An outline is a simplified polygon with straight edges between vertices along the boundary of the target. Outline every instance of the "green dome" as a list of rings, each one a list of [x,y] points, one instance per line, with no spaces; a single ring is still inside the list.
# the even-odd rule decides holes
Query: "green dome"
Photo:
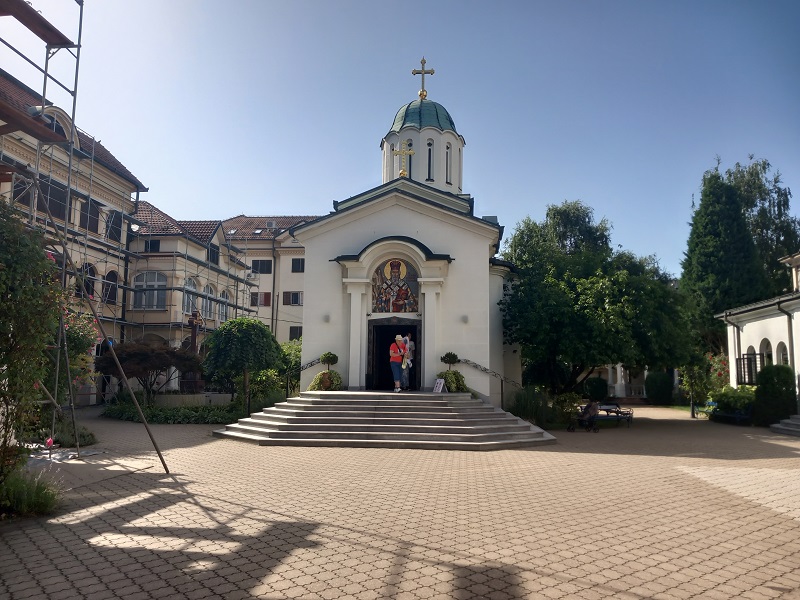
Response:
[[[445,108],[441,105],[433,101],[427,100],[416,100],[400,108],[397,113],[392,126],[389,132],[399,132],[403,127],[410,126],[419,129],[426,127],[433,127],[442,131],[451,130],[458,135],[454,122]]]

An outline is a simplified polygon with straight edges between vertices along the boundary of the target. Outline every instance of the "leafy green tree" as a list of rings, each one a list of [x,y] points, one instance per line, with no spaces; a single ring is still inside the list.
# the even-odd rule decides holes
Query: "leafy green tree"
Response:
[[[505,248],[504,257],[519,268],[519,277],[501,303],[507,340],[521,345],[525,369],[524,378],[530,383],[546,385],[553,394],[576,390],[598,365],[620,362],[629,367],[678,365],[687,346],[679,297],[666,274],[662,273],[653,258],[640,259],[627,252],[613,253],[610,243],[610,226],[605,219],[595,224],[592,209],[579,202],[566,202],[559,206],[549,206],[542,224],[526,218],[518,226]]]
[[[790,214],[790,200],[792,196],[790,189],[782,185],[781,175],[778,170],[773,174],[769,161],[765,159],[754,160],[754,156],[750,155],[748,164],[743,165],[737,162],[733,168],[726,171],[725,180],[737,190],[747,222],[763,268],[769,280],[766,297],[780,295],[792,287],[790,271],[777,260],[783,257],[800,250],[800,220]]]
[[[681,287],[689,298],[694,331],[705,349],[714,352],[724,350],[726,343],[724,324],[713,316],[728,308],[743,305],[766,297],[770,288],[747,222],[740,196],[735,186],[725,180],[717,170],[704,173],[700,204],[693,214],[687,250],[682,265]]]
[[[147,404],[151,404],[156,394],[167,386],[169,382],[178,377],[180,373],[196,372],[200,370],[200,360],[198,356],[189,350],[171,348],[164,344],[154,344],[135,342],[127,342],[115,346],[114,351],[127,377],[136,378],[144,392]],[[110,352],[95,358],[95,368],[104,375],[120,377],[119,371]]]
[[[42,234],[27,229],[16,217],[13,208],[0,200],[0,416],[0,485],[19,464],[15,458],[21,454],[15,437],[27,421],[41,395],[38,385],[46,375],[48,366],[46,347],[54,342],[63,296],[56,277],[57,265],[46,252]]]
[[[208,353],[203,363],[204,372],[211,380],[231,385],[237,375],[242,375],[244,396],[247,400],[247,411],[250,412],[250,374],[255,371],[260,371],[272,368],[280,369],[283,365],[283,354],[279,345],[268,327],[260,321],[250,318],[236,318],[223,323],[208,339]]]

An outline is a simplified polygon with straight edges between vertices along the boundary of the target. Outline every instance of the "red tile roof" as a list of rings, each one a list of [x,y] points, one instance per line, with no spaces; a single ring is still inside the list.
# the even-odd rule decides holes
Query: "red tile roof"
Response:
[[[0,109],[7,108],[15,111],[21,111],[29,115],[28,109],[33,106],[41,106],[42,99],[40,94],[28,87],[4,70],[0,68]],[[91,156],[94,151],[94,159],[108,169],[135,185],[139,191],[147,191],[146,187],[119,161],[99,142],[93,140],[91,136],[78,129],[78,142],[82,151]],[[42,124],[42,119],[30,116],[31,124]],[[47,105],[51,107],[52,103],[47,101]]]
[[[299,224],[315,220],[319,216],[250,216],[240,215],[222,221],[225,237],[230,240],[249,240],[274,238],[280,232]],[[258,230],[262,233],[254,233]]]
[[[196,221],[177,221],[178,224],[192,237],[204,243],[210,242],[213,238],[214,234],[221,225],[221,221],[204,220],[200,221],[194,220]]]
[[[136,219],[145,223],[139,231],[139,235],[184,235],[184,231],[177,221],[147,201],[140,200],[133,215]]]

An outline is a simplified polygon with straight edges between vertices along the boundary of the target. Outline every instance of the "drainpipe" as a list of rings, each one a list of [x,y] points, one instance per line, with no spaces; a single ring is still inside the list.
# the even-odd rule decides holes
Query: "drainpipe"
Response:
[[[784,309],[783,309],[781,305],[783,301],[779,300],[777,304],[777,310],[787,316],[787,326],[789,346],[789,354],[790,366],[794,372],[795,370],[794,342],[793,335],[793,326],[792,328],[793,315]],[[795,374],[795,389],[797,393],[797,379]],[[800,399],[797,399],[798,405],[798,412],[800,412]]]
[[[276,322],[276,318],[275,314],[277,303],[277,299],[275,293],[276,286],[277,268],[275,257],[276,253],[275,248],[275,234],[273,232],[271,253],[272,263],[272,279],[271,302],[271,312],[270,327],[274,337],[277,339]]]

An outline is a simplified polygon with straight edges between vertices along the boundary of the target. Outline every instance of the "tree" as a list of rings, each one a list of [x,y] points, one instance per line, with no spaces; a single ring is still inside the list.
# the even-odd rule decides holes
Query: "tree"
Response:
[[[249,385],[250,373],[271,368],[281,369],[283,361],[281,348],[267,326],[258,320],[250,318],[236,318],[226,322],[213,332],[208,340],[208,353],[203,363],[204,373],[213,380],[232,386],[234,378],[238,375],[243,376],[244,395],[247,405],[247,412],[250,413],[250,396]]]
[[[115,346],[114,351],[127,377],[136,378],[144,392],[146,400],[149,404],[158,392],[165,388],[167,384],[182,373],[196,372],[200,370],[200,360],[198,356],[189,350],[171,348],[164,344],[153,344],[137,342],[127,342]],[[95,358],[95,368],[104,375],[120,377],[119,370],[110,352]],[[158,380],[163,377],[162,382]]]
[[[769,282],[766,292],[767,297],[780,295],[792,287],[790,271],[779,263],[779,259],[800,250],[800,220],[790,215],[790,200],[792,196],[790,189],[782,185],[780,172],[771,173],[771,165],[767,159],[756,160],[750,155],[749,164],[743,165],[737,162],[733,168],[726,171],[725,180],[736,189],[763,269],[767,275]]]
[[[724,324],[713,316],[728,308],[747,304],[768,296],[769,285],[747,222],[737,187],[726,181],[716,169],[704,173],[700,204],[692,216],[690,236],[682,267],[681,287],[691,302],[692,321],[695,333],[702,342],[703,348],[713,352],[723,350],[726,345]]]
[[[0,485],[19,463],[15,460],[21,449],[17,445],[16,436],[42,394],[37,385],[47,373],[48,361],[46,349],[55,339],[63,296],[57,277],[57,264],[45,250],[45,243],[41,234],[27,229],[15,216],[14,209],[5,202],[0,201],[0,316],[0,422]]]
[[[610,226],[605,219],[595,224],[592,209],[579,202],[566,202],[559,206],[549,206],[543,223],[537,223],[527,218],[520,223],[505,248],[504,257],[518,267],[519,275],[510,292],[501,302],[507,341],[520,344],[525,368],[524,378],[529,382],[546,385],[553,394],[575,390],[598,365],[620,362],[630,367],[673,365],[679,364],[686,345],[678,295],[653,258],[639,259],[627,252],[613,253],[610,243]]]

